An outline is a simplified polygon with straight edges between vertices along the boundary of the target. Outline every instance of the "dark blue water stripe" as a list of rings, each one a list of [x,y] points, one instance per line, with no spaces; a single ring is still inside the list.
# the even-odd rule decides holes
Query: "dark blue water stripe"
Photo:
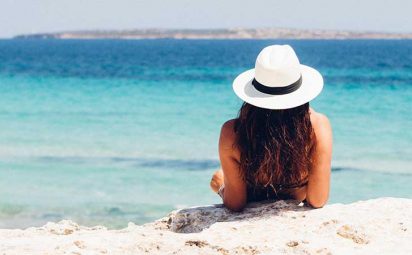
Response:
[[[55,163],[57,162],[69,164],[91,164],[96,163],[119,164],[125,163],[132,166],[136,168],[148,168],[172,170],[201,170],[220,169],[220,163],[218,160],[210,159],[191,159],[187,160],[181,159],[173,159],[151,158],[118,157],[61,157],[45,156],[43,157],[28,158],[26,159],[37,161],[44,163]],[[351,168],[347,167],[332,167],[332,172],[351,171],[361,171],[366,169]]]

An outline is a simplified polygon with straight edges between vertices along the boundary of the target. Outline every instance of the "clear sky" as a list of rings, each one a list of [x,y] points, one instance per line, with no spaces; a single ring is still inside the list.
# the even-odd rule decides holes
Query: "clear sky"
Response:
[[[188,28],[269,27],[309,28],[406,32],[412,32],[412,0],[406,0],[263,0],[120,0],[0,0],[0,37],[10,37],[14,35],[26,33],[51,32],[66,30],[99,29],[161,28]]]

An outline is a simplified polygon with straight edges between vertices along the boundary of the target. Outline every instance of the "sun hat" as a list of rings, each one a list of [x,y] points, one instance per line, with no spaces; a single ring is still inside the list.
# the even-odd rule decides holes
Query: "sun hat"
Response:
[[[257,57],[254,69],[247,70],[236,77],[233,83],[233,89],[235,93],[239,98],[248,103],[261,108],[274,109],[284,109],[293,108],[304,104],[315,98],[321,91],[323,87],[323,79],[321,74],[313,68],[305,65],[300,64],[298,57],[292,47],[288,45],[271,45],[263,49]]]

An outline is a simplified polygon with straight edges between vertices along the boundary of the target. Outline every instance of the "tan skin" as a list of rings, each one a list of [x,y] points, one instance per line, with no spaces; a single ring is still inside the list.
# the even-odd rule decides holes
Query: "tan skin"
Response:
[[[332,130],[328,119],[325,115],[316,112],[310,107],[310,117],[312,126],[316,136],[316,145],[313,154],[313,162],[312,167],[309,171],[309,175],[308,184],[302,188],[285,191],[291,198],[301,201],[306,200],[308,204],[315,208],[323,207],[327,202],[329,195],[331,167],[332,143]],[[215,172],[212,178],[210,185],[213,191],[217,192],[220,186],[224,184],[223,202],[226,207],[234,211],[241,211],[246,205],[247,201],[246,184],[240,176],[239,168],[240,156],[240,152],[233,145],[236,137],[233,129],[234,125],[233,119],[224,123],[221,129],[219,144],[219,154],[222,169]]]

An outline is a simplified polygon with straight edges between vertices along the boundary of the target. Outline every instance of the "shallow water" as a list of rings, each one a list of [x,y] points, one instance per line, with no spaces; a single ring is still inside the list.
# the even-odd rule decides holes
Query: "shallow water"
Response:
[[[235,117],[241,103],[231,91],[231,82],[238,73],[253,66],[255,57],[262,47],[275,43],[288,43],[294,47],[302,63],[315,67],[324,75],[325,87],[321,95],[312,102],[312,107],[330,117],[334,133],[333,173],[330,202],[347,202],[383,196],[412,197],[412,193],[408,185],[412,180],[412,119],[409,114],[412,104],[412,41],[404,40],[313,41],[239,40],[152,40],[130,41],[103,40],[98,41],[18,40],[2,40],[0,46],[0,227],[26,227],[69,217],[85,225],[103,224],[112,227],[125,227],[128,221],[142,223],[161,217],[171,210],[180,207],[220,202],[217,196],[210,192],[208,184],[212,172],[218,167],[217,141],[221,124],[227,119]]]

